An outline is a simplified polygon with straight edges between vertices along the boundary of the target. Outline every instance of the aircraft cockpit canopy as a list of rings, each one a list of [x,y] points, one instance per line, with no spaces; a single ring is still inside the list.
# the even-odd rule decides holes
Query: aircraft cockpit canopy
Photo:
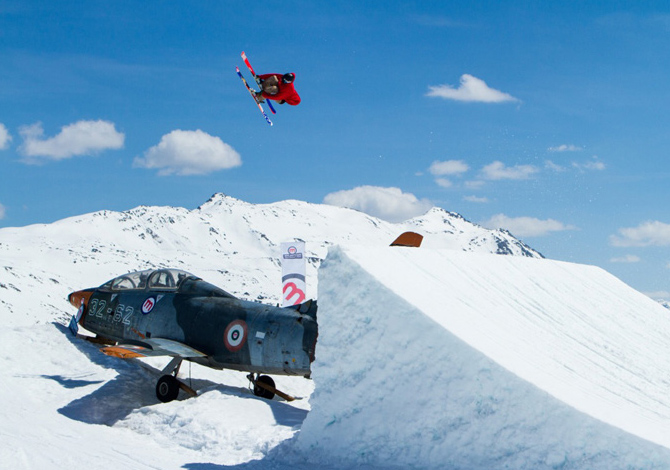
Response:
[[[177,269],[151,269],[129,273],[119,276],[102,285],[101,288],[109,289],[113,291],[138,290],[143,290],[148,287],[150,289],[178,290],[184,281],[188,279],[196,280],[201,279],[185,271]]]

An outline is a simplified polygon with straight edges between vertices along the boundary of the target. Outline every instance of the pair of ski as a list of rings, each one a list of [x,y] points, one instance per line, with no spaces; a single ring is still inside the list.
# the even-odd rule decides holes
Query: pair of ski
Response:
[[[266,113],[261,104],[256,96],[256,90],[250,87],[246,80],[242,75],[240,71],[239,67],[236,67],[236,71],[238,75],[244,84],[251,95],[268,124],[272,126],[273,124]],[[256,82],[262,90],[260,78],[256,74],[249,61],[244,51],[243,53],[242,51],[241,56]],[[269,100],[264,102],[266,102],[270,110],[273,114],[277,114],[273,107]]]

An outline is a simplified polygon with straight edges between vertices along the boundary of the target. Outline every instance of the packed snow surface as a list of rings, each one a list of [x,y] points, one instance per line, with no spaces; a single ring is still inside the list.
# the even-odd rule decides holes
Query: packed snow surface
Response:
[[[316,385],[309,413],[297,438],[297,447],[307,454],[343,466],[357,465],[474,469],[515,468],[670,468],[670,401],[667,397],[670,362],[670,319],[666,309],[599,268],[547,260],[404,248],[350,248],[332,250],[320,270],[320,337],[313,377]]]
[[[198,209],[140,208],[123,213],[99,212],[47,225],[0,230],[0,313],[4,327],[0,332],[0,469],[62,468],[113,469],[301,469],[314,468],[569,469],[670,468],[670,414],[669,399],[670,325],[668,311],[599,268],[546,260],[505,232],[483,230],[456,215],[436,210],[404,224],[389,224],[353,211],[292,201],[255,206],[219,194]],[[166,360],[127,361],[102,355],[95,345],[72,337],[63,325],[74,310],[64,299],[71,290],[98,285],[125,271],[172,265],[192,272],[237,295],[275,303],[279,289],[278,243],[292,239],[306,240],[309,253],[308,283],[319,300],[319,334],[312,380],[275,376],[277,387],[299,398],[293,402],[260,400],[251,394],[243,373],[183,365],[179,376],[198,390],[200,396],[162,404],[155,398],[154,387]],[[384,247],[403,230],[414,230],[426,236],[422,249]]]

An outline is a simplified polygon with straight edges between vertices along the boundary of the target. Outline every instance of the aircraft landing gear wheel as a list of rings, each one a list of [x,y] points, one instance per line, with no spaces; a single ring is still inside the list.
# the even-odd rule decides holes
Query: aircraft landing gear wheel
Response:
[[[254,383],[254,388],[253,392],[256,396],[270,400],[274,398],[275,393],[274,393],[256,384],[259,382],[268,385],[273,388],[275,388],[275,384],[274,380],[270,377],[266,375],[262,375],[257,378],[255,385]]]
[[[177,398],[179,391],[179,385],[178,381],[174,376],[170,375],[163,375],[158,381],[156,388],[156,395],[159,400],[164,403],[170,402]]]

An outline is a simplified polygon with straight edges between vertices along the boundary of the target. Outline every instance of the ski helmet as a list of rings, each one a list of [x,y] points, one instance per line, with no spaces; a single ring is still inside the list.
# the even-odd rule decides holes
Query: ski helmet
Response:
[[[282,82],[285,83],[292,83],[294,80],[295,79],[295,75],[292,73],[287,73],[282,76]]]

